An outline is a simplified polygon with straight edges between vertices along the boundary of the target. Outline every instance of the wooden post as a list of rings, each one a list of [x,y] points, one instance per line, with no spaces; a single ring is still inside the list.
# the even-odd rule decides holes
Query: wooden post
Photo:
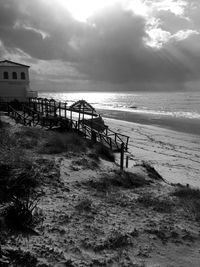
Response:
[[[44,114],[44,109],[43,105],[44,103],[42,98],[41,102],[42,110],[42,114]]]
[[[83,106],[83,114],[82,119],[84,124],[84,112],[85,110]]]
[[[128,164],[129,156],[127,154],[126,159],[126,168],[128,168]]]
[[[92,117],[91,124],[91,128],[93,128],[93,109],[92,111]]]
[[[109,141],[110,145],[110,149],[112,150],[112,140],[113,139],[109,138],[110,142]]]
[[[67,103],[65,101],[65,118],[67,118]]]
[[[124,166],[124,143],[121,144],[121,149],[120,162],[120,169],[123,170]]]
[[[59,102],[59,117],[61,117],[61,102]]]

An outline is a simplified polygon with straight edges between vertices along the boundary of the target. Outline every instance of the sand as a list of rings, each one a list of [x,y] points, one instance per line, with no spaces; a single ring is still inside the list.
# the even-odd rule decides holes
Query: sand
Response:
[[[137,187],[128,187],[117,184],[113,184],[107,187],[104,179],[108,180],[119,172],[119,166],[112,162],[102,159],[95,163],[90,150],[83,153],[73,153],[67,152],[59,154],[39,154],[30,149],[26,152],[33,155],[42,179],[42,184],[41,188],[44,193],[41,198],[34,215],[41,216],[42,219],[35,228],[36,234],[26,235],[18,233],[8,233],[6,241],[1,247],[4,262],[10,262],[10,252],[19,251],[22,259],[30,260],[30,255],[38,262],[33,264],[26,263],[22,266],[59,267],[69,266],[74,267],[96,267],[100,266],[117,267],[200,267],[200,239],[199,235],[200,225],[194,214],[186,203],[171,195],[175,188],[171,183],[188,183],[199,186],[199,137],[186,134],[182,134],[160,128],[121,121],[108,119],[107,122],[109,126],[119,132],[130,136],[129,155],[129,168],[124,170],[131,172],[134,177],[139,177],[145,181],[144,185]],[[161,174],[166,182],[161,179],[156,175],[152,178],[150,174],[142,164],[144,162],[148,163]],[[12,122],[12,131],[20,131],[20,126]],[[6,266],[20,266],[11,264]]]
[[[146,161],[156,168],[156,169],[168,182],[173,183],[189,184],[196,187],[200,187],[200,135],[194,135],[153,126],[139,124],[128,122],[112,119],[105,119],[106,123],[113,129],[120,133],[130,136],[129,149],[129,153],[126,154],[130,156],[129,164],[129,168],[134,168],[134,166],[142,161]]]

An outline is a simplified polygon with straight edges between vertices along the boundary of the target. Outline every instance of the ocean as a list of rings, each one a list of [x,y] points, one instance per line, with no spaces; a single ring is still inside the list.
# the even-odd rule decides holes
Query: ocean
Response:
[[[83,99],[90,103],[103,117],[112,118],[132,122],[157,126],[187,133],[200,135],[200,92],[161,92],[134,92],[114,93],[94,92],[96,93],[89,92],[79,93],[75,92],[59,93],[48,93],[39,93],[39,97],[53,98],[58,101],[62,101],[66,102],[70,105],[76,101]]]

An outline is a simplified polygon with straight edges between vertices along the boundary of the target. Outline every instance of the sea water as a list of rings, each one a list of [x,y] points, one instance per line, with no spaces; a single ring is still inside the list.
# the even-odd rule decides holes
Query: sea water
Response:
[[[200,134],[200,92],[172,92],[168,93],[164,92],[125,92],[121,93],[89,92],[80,93],[74,92],[69,92],[65,93],[39,93],[39,97],[53,98],[58,101],[63,101],[68,103],[69,105],[79,100],[83,99],[88,102],[105,117],[125,120],[144,124],[148,124],[170,128],[174,130],[196,134]]]

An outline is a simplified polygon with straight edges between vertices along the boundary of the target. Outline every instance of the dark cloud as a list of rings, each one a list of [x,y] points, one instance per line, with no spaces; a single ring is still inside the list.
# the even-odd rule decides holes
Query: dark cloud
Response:
[[[198,79],[198,72],[197,70],[200,66],[200,60],[199,35],[192,35],[184,40],[173,39],[168,42],[158,49],[149,46],[145,43],[147,22],[147,18],[135,15],[133,12],[125,10],[118,4],[100,11],[92,16],[87,23],[82,23],[75,20],[67,10],[62,8],[51,1],[39,0],[30,1],[24,0],[0,0],[0,55],[5,54],[5,50],[14,54],[19,50],[28,55],[27,61],[40,62],[40,60],[50,61],[55,60],[66,62],[73,62],[73,70],[76,75],[70,74],[74,79],[80,77],[87,80],[106,82],[112,84],[160,84],[164,83],[175,84],[181,84],[187,81]],[[191,30],[199,29],[200,25],[199,17],[196,9],[198,2],[193,0],[191,6],[187,7],[186,12],[187,16],[193,16],[194,20],[188,19],[175,15],[168,11],[160,11],[156,13],[156,18],[162,22],[160,26],[162,30],[169,32],[172,35],[182,30],[193,29]],[[63,69],[60,76],[58,72],[52,75],[52,79],[64,79]],[[68,67],[64,65],[61,65],[67,73]]]
[[[0,39],[6,46],[13,49],[15,48],[19,48],[34,58],[50,60],[52,59],[73,60],[73,50],[69,44],[76,27],[79,28],[79,23],[74,21],[69,13],[65,12],[60,8],[59,10],[43,1],[37,1],[39,0],[31,1],[19,0],[16,6],[16,1],[12,0],[0,1],[0,16],[1,20],[0,29]]]
[[[166,49],[157,50],[146,46],[144,42],[145,32],[145,21],[142,17],[136,16],[129,12],[124,11],[118,5],[114,8],[110,9],[110,12],[103,12],[97,16],[95,16],[91,22],[95,26],[93,30],[93,34],[86,35],[84,41],[80,42],[81,60],[80,64],[77,66],[80,71],[89,75],[92,79],[97,80],[108,81],[116,83],[121,83],[133,81],[136,82],[157,82],[184,81],[190,71],[186,64],[183,65],[181,61]]]

